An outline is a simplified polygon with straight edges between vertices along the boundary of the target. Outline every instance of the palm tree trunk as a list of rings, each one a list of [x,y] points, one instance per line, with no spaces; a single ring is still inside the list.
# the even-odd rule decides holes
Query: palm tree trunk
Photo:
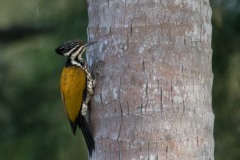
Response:
[[[97,66],[97,84],[92,102],[90,121],[97,146],[92,159],[103,160],[157,159],[186,160],[198,159],[205,160],[214,159],[214,148],[213,129],[214,115],[212,111],[212,98],[211,93],[213,77],[211,66],[212,51],[211,46],[211,10],[208,0],[163,0],[157,1],[149,0],[125,1],[109,0],[105,1],[99,0],[89,0],[89,17],[88,36],[91,41],[98,40],[98,44],[89,50],[90,59],[95,66],[100,59],[105,64],[103,68]]]

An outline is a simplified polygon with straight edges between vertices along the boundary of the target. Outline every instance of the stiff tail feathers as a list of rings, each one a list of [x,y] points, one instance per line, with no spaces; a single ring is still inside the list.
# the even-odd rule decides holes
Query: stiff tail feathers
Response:
[[[95,144],[90,128],[88,123],[86,119],[83,115],[80,114],[78,120],[77,125],[78,123],[78,125],[81,130],[87,145],[90,157],[92,156],[92,153],[95,148]]]

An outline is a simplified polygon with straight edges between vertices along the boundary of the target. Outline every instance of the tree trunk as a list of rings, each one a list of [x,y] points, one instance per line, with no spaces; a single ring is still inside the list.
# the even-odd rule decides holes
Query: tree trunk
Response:
[[[211,46],[211,10],[208,0],[135,0],[122,1],[118,0],[89,0],[89,20],[88,33],[90,41],[99,40],[97,44],[89,50],[89,58],[94,65],[100,60],[104,62],[104,67],[95,67],[97,83],[92,103],[90,120],[97,147],[91,159],[102,160],[122,160],[139,159],[162,160],[170,159],[175,160],[214,160],[214,150],[213,127],[214,117],[211,104],[212,100],[211,93],[213,77],[211,66],[212,51]]]

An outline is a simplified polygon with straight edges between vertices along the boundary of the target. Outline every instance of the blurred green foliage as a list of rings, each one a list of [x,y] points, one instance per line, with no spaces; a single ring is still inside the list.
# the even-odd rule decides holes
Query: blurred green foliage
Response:
[[[213,107],[215,115],[215,124],[214,128],[215,144],[215,159],[218,160],[239,160],[240,158],[240,70],[239,72],[240,66],[240,0],[212,0],[211,4],[213,11],[213,16],[212,20],[213,28],[213,39],[212,43],[213,53],[213,71],[214,75],[213,92]]]
[[[64,58],[54,54],[54,48],[64,41],[77,38],[86,40],[87,16],[87,5],[85,1],[65,0],[52,1],[44,0],[9,0],[0,2],[0,84],[0,159],[15,160],[47,160],[58,159],[56,160],[77,159],[82,160],[87,159],[87,150],[84,141],[80,132],[75,136],[72,135],[63,107],[60,97],[59,88],[59,79],[62,68],[65,62]],[[215,160],[224,160],[228,159],[235,160],[240,160],[240,93],[240,44],[240,1],[236,0],[211,0],[211,4],[213,11],[213,40],[212,44],[213,50],[213,70],[214,74],[213,95],[213,107],[216,118],[215,123],[214,135],[216,144],[215,149]]]
[[[66,59],[54,53],[55,48],[64,41],[77,38],[86,40],[87,36],[87,5],[86,1],[65,0],[52,1],[44,0],[9,0],[0,2],[0,85],[0,156],[0,160],[63,160],[70,159],[83,160],[87,159],[87,151],[85,143],[79,130],[76,136],[72,134],[69,123],[65,114],[63,105],[61,101],[59,82],[60,75]]]

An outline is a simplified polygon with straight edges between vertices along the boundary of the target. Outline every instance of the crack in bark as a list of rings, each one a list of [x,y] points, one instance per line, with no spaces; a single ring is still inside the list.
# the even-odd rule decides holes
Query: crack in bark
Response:
[[[168,159],[168,154],[169,148],[168,143],[165,149],[166,155],[166,159]]]
[[[123,112],[121,103],[119,100],[120,111],[121,113],[120,118],[121,116],[120,121],[120,126],[117,139],[118,146],[119,152],[119,160],[123,159],[121,158],[121,154],[122,152],[120,150],[121,147],[120,146],[121,144],[119,139],[121,134],[123,121]]]
[[[131,37],[133,32],[133,27],[131,23],[130,27],[130,31]]]
[[[142,69],[145,74],[145,61],[143,59],[142,64]]]
[[[148,160],[150,159],[150,152],[149,149],[150,151],[149,147],[150,149],[149,145],[150,147],[150,142],[148,140],[147,152],[148,156]]]

